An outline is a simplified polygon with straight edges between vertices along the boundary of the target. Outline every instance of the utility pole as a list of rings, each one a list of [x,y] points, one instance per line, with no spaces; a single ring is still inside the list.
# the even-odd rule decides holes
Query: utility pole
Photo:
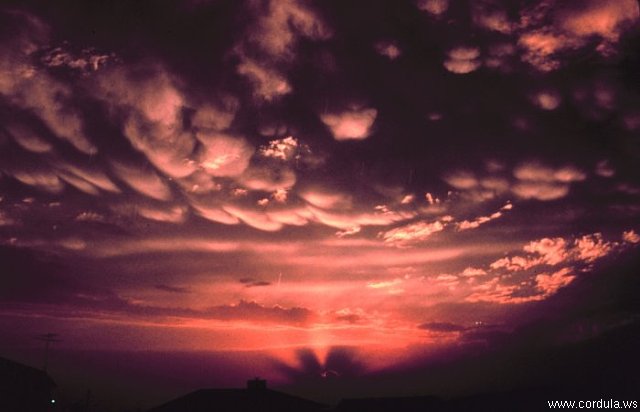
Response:
[[[45,373],[46,371],[47,373],[48,366],[48,362],[49,350],[51,343],[56,342],[60,342],[60,341],[57,337],[59,336],[58,335],[54,333],[48,333],[46,334],[37,336],[35,339],[40,340],[45,342],[44,363],[43,369]]]

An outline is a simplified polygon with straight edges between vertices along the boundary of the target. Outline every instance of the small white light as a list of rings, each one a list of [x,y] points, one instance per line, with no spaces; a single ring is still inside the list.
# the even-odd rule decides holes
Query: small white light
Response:
[[[55,399],[51,399],[51,404],[55,404],[56,403]]]

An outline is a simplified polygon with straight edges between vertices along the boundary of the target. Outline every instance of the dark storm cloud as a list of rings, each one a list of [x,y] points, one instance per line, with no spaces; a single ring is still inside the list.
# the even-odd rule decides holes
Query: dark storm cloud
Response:
[[[163,284],[159,284],[155,285],[155,288],[159,290],[174,293],[189,293],[191,292],[189,288],[175,286]]]
[[[461,325],[445,322],[429,322],[418,325],[418,329],[422,329],[437,332],[461,332],[466,330],[467,328]]]
[[[637,83],[638,4],[631,0],[565,3],[560,1],[428,0],[394,2],[371,0],[313,2],[304,0],[83,2],[33,0],[0,8],[0,258],[3,264],[0,291],[1,318],[44,319],[73,333],[94,334],[97,323],[127,330],[106,341],[137,349],[148,347],[225,349],[313,347],[294,356],[294,364],[275,362],[281,375],[310,384],[364,376],[371,361],[398,368],[372,377],[372,388],[381,388],[394,377],[410,391],[428,384],[435,388],[484,380],[495,359],[506,376],[500,386],[531,366],[525,361],[511,367],[510,360],[533,349],[534,367],[548,356],[637,326],[637,309],[629,295],[638,282],[617,272],[615,263],[638,250],[640,90]],[[360,352],[339,347],[357,344]]]

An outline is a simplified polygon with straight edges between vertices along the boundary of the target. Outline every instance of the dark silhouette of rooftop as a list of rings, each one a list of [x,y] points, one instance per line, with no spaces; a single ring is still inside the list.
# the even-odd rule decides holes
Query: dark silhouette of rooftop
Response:
[[[4,412],[39,412],[52,410],[55,404],[52,401],[52,392],[56,385],[49,375],[43,371],[5,358],[0,357],[0,409]]]
[[[440,411],[443,406],[443,401],[439,398],[432,396],[417,396],[413,397],[395,397],[344,399],[338,404],[334,410],[336,412],[421,412]]]
[[[292,412],[314,412],[327,410],[328,406],[281,392],[268,389],[265,380],[256,379],[247,381],[247,388],[239,389],[201,389],[166,403],[150,410],[149,412],[249,412],[271,411]]]

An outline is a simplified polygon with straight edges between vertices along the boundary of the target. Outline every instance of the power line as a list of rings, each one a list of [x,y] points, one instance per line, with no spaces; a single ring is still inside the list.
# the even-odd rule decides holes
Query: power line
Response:
[[[40,340],[45,342],[44,361],[43,370],[47,373],[48,365],[48,360],[50,344],[56,342],[62,341],[58,338],[58,334],[52,333],[47,333],[42,335],[35,337],[36,340]]]

